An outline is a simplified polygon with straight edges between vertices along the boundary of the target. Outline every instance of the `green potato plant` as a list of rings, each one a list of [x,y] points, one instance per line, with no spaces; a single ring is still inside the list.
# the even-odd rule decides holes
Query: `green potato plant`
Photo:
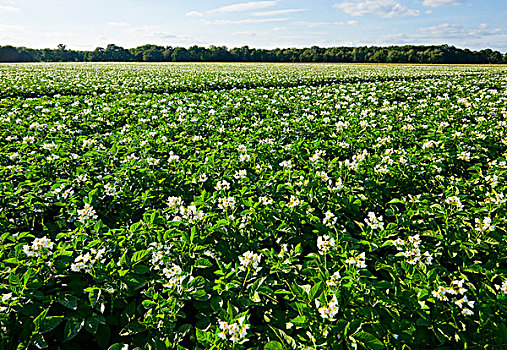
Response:
[[[229,64],[54,64],[0,65],[0,311],[0,349],[50,348],[61,349],[395,349],[501,348],[507,346],[506,191],[507,162],[507,71],[504,67]]]

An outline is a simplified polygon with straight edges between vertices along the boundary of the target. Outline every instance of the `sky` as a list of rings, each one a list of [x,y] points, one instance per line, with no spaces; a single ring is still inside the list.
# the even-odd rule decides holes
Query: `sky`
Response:
[[[310,1],[290,0],[100,0],[0,0],[0,45],[23,46],[33,48],[55,48],[59,43],[76,50],[92,50],[112,43],[127,48],[148,44],[168,46],[215,46],[268,48],[309,47],[315,45],[323,47],[420,44],[433,45],[447,44],[474,50],[489,48],[507,53],[507,0],[314,0]]]

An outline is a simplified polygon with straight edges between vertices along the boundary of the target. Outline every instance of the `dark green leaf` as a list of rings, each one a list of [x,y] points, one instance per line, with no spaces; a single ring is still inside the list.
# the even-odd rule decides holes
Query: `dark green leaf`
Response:
[[[75,319],[70,319],[66,322],[64,330],[64,342],[71,340],[77,335],[84,325],[85,322],[83,320]]]
[[[77,307],[79,299],[78,297],[71,295],[66,295],[58,299],[58,302],[63,305],[70,309],[75,310],[77,309]]]
[[[49,332],[56,328],[63,320],[65,316],[49,316],[51,317],[46,317],[41,321],[40,328],[40,333],[44,333]]]
[[[367,349],[380,350],[385,348],[384,344],[381,341],[371,334],[366,332],[359,332],[352,335],[352,337],[367,348]]]
[[[280,342],[276,341],[271,341],[264,346],[264,350],[283,350],[283,346]]]

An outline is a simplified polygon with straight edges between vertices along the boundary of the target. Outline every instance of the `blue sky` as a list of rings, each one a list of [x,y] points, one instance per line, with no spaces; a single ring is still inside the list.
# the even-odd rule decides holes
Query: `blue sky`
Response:
[[[184,1],[162,0],[0,0],[0,45],[8,44],[35,48],[56,47],[60,42],[73,49],[92,49],[112,43],[128,48],[148,43],[168,46],[215,45],[233,47],[246,45],[259,48],[324,46],[396,45],[401,44],[448,44],[471,49],[491,48],[505,53],[507,49],[507,0],[315,0],[311,1],[293,0],[191,0]]]

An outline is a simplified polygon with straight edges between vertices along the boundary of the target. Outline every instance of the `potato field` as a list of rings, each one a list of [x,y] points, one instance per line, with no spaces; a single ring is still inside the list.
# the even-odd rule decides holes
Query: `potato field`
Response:
[[[52,64],[0,64],[0,349],[266,349],[501,349],[507,346],[507,67],[296,64]]]

